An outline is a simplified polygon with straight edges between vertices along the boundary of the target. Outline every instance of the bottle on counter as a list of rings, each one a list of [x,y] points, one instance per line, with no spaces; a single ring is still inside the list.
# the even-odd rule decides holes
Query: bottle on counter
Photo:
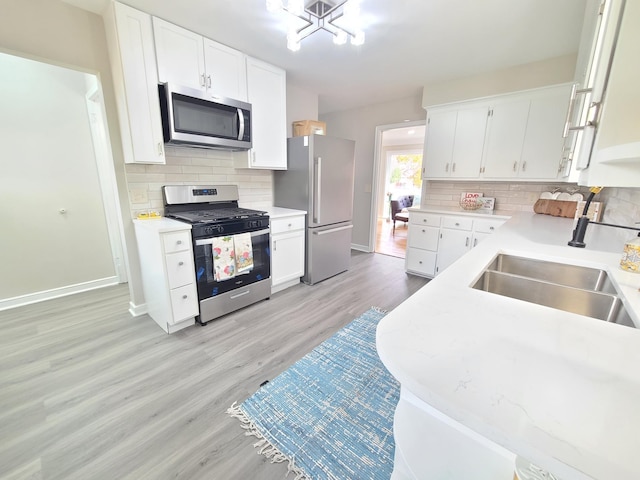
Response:
[[[621,259],[620,264],[621,268],[627,271],[636,273],[640,273],[640,232],[638,235],[627,242],[624,247],[623,251],[623,255]]]

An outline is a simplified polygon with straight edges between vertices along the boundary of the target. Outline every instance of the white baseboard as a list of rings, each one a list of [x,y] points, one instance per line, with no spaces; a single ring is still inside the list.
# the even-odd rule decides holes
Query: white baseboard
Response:
[[[0,300],[0,311],[14,308],[74,294],[118,284],[118,276],[113,276],[105,278],[82,283],[24,295]]]
[[[371,253],[372,251],[372,249],[371,251],[368,245],[351,244],[351,249],[364,252],[367,253]]]
[[[145,314],[149,312],[148,311],[146,303],[136,305],[130,301],[129,306],[129,312],[133,317],[137,317]]]

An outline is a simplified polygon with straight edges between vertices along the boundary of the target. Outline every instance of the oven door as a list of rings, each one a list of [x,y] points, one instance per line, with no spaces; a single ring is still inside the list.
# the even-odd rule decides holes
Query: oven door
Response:
[[[216,278],[216,266],[219,270],[224,270],[223,266],[233,264],[228,255],[218,254],[218,260],[214,259],[214,251],[220,243],[223,238],[236,240],[241,238],[237,235],[223,235],[194,239],[194,254],[198,296],[200,301],[217,296],[235,289],[270,278],[270,229],[262,229],[250,232],[251,245],[237,246],[238,251],[251,247],[253,266],[240,273],[236,262],[233,273],[227,272]],[[225,240],[229,243],[234,240]],[[249,257],[245,252],[244,257]]]

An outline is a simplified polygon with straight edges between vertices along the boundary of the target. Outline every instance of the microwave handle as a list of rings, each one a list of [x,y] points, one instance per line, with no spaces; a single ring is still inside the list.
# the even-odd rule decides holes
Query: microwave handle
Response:
[[[238,139],[240,141],[242,140],[244,136],[245,124],[244,113],[242,109],[241,108],[237,108],[238,120],[239,125],[238,132],[239,130]]]

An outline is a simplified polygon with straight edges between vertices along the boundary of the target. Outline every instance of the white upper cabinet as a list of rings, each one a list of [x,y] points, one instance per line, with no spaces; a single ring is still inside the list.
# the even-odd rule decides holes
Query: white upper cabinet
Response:
[[[482,156],[488,109],[486,105],[465,105],[460,107],[428,110],[427,123],[423,160],[423,173],[426,178],[478,178]]]
[[[593,40],[584,44],[591,54],[584,81],[579,85],[593,91],[587,93],[586,106],[577,128],[588,125],[578,132],[574,155],[579,173],[579,183],[585,185],[624,187],[637,187],[640,182],[640,73],[640,1],[607,0],[598,15],[593,35]],[[595,104],[596,108],[589,110],[588,105]]]
[[[247,101],[245,59],[242,53],[158,18],[154,17],[153,22],[157,59],[158,78],[161,83],[168,82],[200,90],[207,93],[212,97],[227,97],[243,101]]]
[[[247,56],[246,60],[247,74],[247,88],[248,100],[252,107],[252,149],[247,152],[234,152],[236,168],[247,168],[283,170],[287,169],[286,140],[286,74],[284,70]]]
[[[457,114],[457,110],[443,110],[435,109],[427,113],[427,126],[425,136],[423,159],[423,175],[428,178],[445,178],[450,176],[450,172],[453,155],[453,148],[455,133]]]
[[[527,121],[530,103],[528,98],[512,98],[492,105],[489,116],[484,155],[483,176],[499,179],[504,178],[513,178],[519,172],[523,144],[527,127]],[[558,130],[558,137],[561,138],[561,130]]]
[[[563,143],[563,132],[571,87],[567,85],[559,85],[475,100],[428,108],[423,171],[425,178],[438,179],[450,178],[494,180],[556,180],[562,165]]]
[[[112,3],[104,15],[105,28],[112,71],[122,140],[124,159],[126,163],[165,163],[164,146],[158,91],[158,80],[156,68],[152,23],[151,16],[122,4]]]

